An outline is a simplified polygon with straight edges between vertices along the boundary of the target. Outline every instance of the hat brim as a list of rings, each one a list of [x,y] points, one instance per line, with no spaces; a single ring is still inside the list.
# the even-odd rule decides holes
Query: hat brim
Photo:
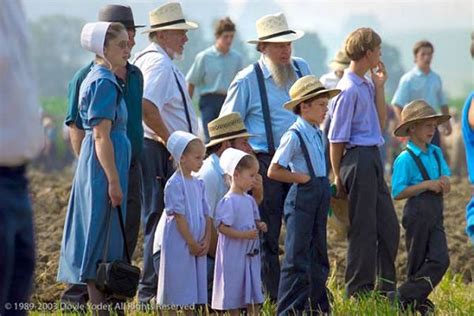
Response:
[[[247,43],[252,44],[256,44],[265,42],[270,43],[292,42],[297,40],[304,36],[304,31],[298,30],[295,31],[295,33],[288,34],[274,37],[267,39],[263,40],[257,39],[248,40]]]
[[[307,100],[322,94],[328,94],[330,99],[338,95],[341,91],[340,89],[324,89],[300,98],[289,101],[284,104],[284,108],[288,110],[292,111],[295,106]]]
[[[450,115],[430,115],[432,116],[427,116],[422,118],[418,118],[406,121],[407,122],[402,122],[394,131],[394,135],[398,137],[404,137],[408,136],[408,128],[412,126],[413,124],[421,122],[426,120],[433,119],[437,119],[437,124],[439,125],[444,123],[448,121],[451,117]]]
[[[166,30],[193,30],[198,28],[198,24],[194,22],[190,21],[187,21],[183,23],[179,23],[167,26],[162,27],[152,28],[142,31],[141,34],[151,33],[152,32]]]
[[[239,138],[246,137],[252,137],[256,135],[250,134],[248,132],[244,132],[244,133],[234,135],[226,137],[215,139],[206,144],[205,147],[208,148],[221,143],[225,141]]]
[[[344,70],[349,67],[350,64],[346,64],[336,61],[331,61],[329,65],[329,67],[333,70]]]

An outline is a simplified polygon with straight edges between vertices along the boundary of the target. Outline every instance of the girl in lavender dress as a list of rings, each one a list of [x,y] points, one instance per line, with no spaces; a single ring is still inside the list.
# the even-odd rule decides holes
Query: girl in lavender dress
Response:
[[[212,303],[212,308],[216,310],[227,310],[232,315],[239,315],[239,309],[246,308],[250,315],[259,313],[259,306],[264,300],[262,292],[260,271],[261,267],[259,249],[259,231],[267,232],[266,224],[260,220],[257,204],[253,198],[246,193],[251,189],[258,173],[259,165],[256,158],[242,151],[232,148],[228,148],[223,153],[220,159],[221,166],[225,173],[233,178],[230,190],[219,203],[216,209],[215,223],[219,232],[215,263]]]
[[[190,172],[197,172],[202,165],[205,152],[205,148],[200,139],[193,135],[182,131],[175,131],[169,138],[167,142],[167,149],[178,164],[178,168],[168,181],[165,187],[164,196],[166,218],[163,235],[158,281],[157,299],[158,307],[164,310],[168,310],[174,315],[179,308],[187,314],[191,314],[196,305],[207,304],[207,260],[206,255],[209,247],[211,222],[208,215],[208,207],[205,197],[204,185],[202,181],[192,176]]]

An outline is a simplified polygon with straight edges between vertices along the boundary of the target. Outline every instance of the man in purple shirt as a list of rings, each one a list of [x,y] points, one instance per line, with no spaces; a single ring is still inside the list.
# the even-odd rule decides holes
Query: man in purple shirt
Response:
[[[381,37],[370,28],[360,28],[350,33],[345,42],[345,50],[351,61],[349,68],[337,86],[342,92],[333,99],[330,108],[331,123],[328,136],[330,143],[330,159],[335,178],[338,198],[349,198],[349,216],[351,225],[348,232],[348,242],[347,267],[345,272],[346,292],[349,297],[377,290],[384,294],[395,289],[396,283],[396,273],[394,264],[399,242],[399,226],[389,191],[384,179],[379,146],[383,144],[382,130],[386,120],[386,110],[384,96],[384,85],[387,78],[384,66],[380,59],[381,53]],[[370,69],[371,81],[364,76]]]

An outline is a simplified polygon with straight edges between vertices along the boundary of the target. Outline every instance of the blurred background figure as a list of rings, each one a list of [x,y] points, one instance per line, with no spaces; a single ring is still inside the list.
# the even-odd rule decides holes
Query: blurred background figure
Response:
[[[209,143],[208,123],[218,117],[223,103],[226,97],[227,90],[238,71],[242,70],[243,62],[241,55],[231,48],[233,42],[236,29],[234,24],[229,17],[220,20],[216,23],[214,32],[215,40],[214,44],[197,55],[186,77],[189,93],[192,99],[196,87],[199,91],[200,95],[199,102],[199,106],[201,113],[201,119],[205,137],[205,141]]]
[[[32,211],[28,194],[28,181],[25,174],[28,162],[34,158],[42,148],[44,137],[40,120],[40,109],[35,84],[32,79],[32,75],[28,53],[28,29],[23,10],[21,1],[13,0],[0,0],[0,40],[2,44],[0,52],[0,195],[0,315],[26,315],[26,310],[20,311],[8,307],[20,303],[28,303],[30,293],[35,263],[35,248]]]
[[[344,73],[344,70],[350,65],[350,60],[347,55],[344,49],[340,49],[331,61],[329,65],[331,71],[321,76],[320,81],[326,89],[331,89],[336,88],[337,84],[341,79]]]

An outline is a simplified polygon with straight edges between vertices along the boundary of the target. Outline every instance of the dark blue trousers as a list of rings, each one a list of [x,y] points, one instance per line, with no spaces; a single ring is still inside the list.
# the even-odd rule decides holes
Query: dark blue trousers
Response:
[[[0,315],[26,315],[26,310],[15,309],[15,304],[24,303],[28,302],[34,273],[35,261],[35,253],[34,230],[32,210],[28,195],[28,182],[25,176],[25,167],[16,167],[12,168],[4,167],[0,167]]]
[[[330,189],[329,182],[327,177],[312,178],[307,184],[294,184],[290,189],[286,198],[284,216],[287,230],[285,244],[285,256],[282,264],[279,288],[277,314],[286,315],[328,313],[330,308],[326,283],[329,273],[329,263],[327,251],[327,239],[326,234],[327,216],[330,200]]]
[[[267,224],[268,231],[262,235],[261,242],[261,248],[262,282],[265,293],[272,301],[276,301],[278,296],[278,291],[280,276],[279,245],[279,238],[281,230],[284,202],[289,188],[288,184],[269,179],[267,176],[267,171],[271,162],[272,156],[267,154],[257,154],[260,167],[259,172],[262,176],[263,180],[264,196],[263,200],[259,207],[260,216],[261,220]]]
[[[205,132],[206,143],[209,142],[209,134],[207,126],[209,122],[215,119],[219,116],[220,111],[227,95],[219,94],[206,94],[200,96],[199,102],[199,106],[201,114],[201,118],[203,126],[204,134]]]
[[[143,269],[138,291],[138,298],[140,303],[147,303],[152,298],[156,296],[157,290],[157,275],[154,270],[153,263],[153,243],[155,230],[164,207],[164,188],[167,181],[174,171],[173,164],[169,153],[164,145],[156,141],[145,138],[141,161],[142,173],[142,217],[144,228],[144,248]]]

